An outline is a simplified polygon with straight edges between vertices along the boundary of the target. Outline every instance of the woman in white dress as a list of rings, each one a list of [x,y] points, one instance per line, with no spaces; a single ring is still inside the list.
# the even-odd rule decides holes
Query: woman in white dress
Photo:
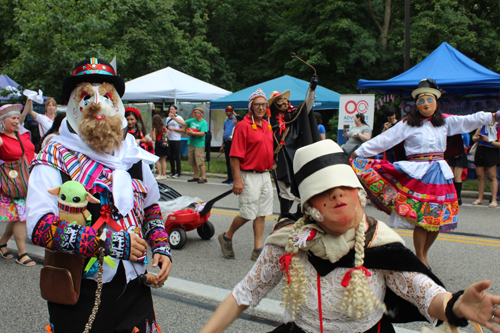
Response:
[[[376,207],[392,215],[390,220],[396,220],[400,217],[411,224],[414,228],[413,238],[416,256],[428,267],[427,252],[437,237],[439,232],[448,232],[457,228],[459,207],[458,200],[453,180],[454,176],[444,157],[444,153],[447,147],[447,137],[471,131],[484,124],[493,123],[496,115],[489,112],[479,112],[466,116],[444,116],[437,106],[437,100],[442,94],[433,79],[423,79],[412,93],[417,107],[406,117],[388,130],[369,141],[365,142],[351,155],[353,168],[367,190],[370,198]],[[403,141],[407,160],[391,163],[387,161],[365,159],[383,152],[397,145]]]

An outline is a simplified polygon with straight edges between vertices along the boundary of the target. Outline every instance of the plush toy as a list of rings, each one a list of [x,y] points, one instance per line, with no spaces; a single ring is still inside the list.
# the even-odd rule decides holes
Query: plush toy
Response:
[[[81,183],[74,181],[67,181],[58,187],[48,190],[50,194],[58,196],[59,208],[59,216],[69,223],[77,223],[82,226],[85,226],[91,219],[91,215],[87,209],[86,209],[88,202],[93,203],[100,203],[100,200],[91,195],[84,187]]]

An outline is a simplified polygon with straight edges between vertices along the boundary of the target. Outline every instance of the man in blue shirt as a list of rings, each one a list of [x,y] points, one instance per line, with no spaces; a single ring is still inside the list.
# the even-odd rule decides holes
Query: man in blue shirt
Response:
[[[221,183],[232,184],[233,182],[233,178],[230,163],[230,156],[229,156],[231,148],[233,130],[236,125],[232,122],[235,118],[234,110],[232,106],[228,106],[225,110],[227,118],[224,122],[223,127],[224,134],[223,135],[223,144],[220,149],[220,152],[224,151],[225,155],[226,163],[228,178]]]

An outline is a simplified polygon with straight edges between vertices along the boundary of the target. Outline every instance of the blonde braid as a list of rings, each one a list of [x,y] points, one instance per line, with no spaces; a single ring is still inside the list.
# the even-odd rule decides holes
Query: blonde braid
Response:
[[[369,314],[373,312],[376,308],[386,310],[385,305],[377,299],[369,286],[368,280],[363,270],[354,270],[351,274],[351,279],[344,292],[342,301],[338,304],[338,308],[342,311],[346,311],[349,317],[354,315],[357,319],[365,318]],[[362,266],[364,262],[364,254],[365,234],[363,226],[364,224],[362,221],[356,229],[355,252],[355,267],[357,268]]]
[[[288,273],[290,279],[290,283],[288,283],[288,279],[287,272],[284,272],[282,294],[283,292],[282,300],[285,308],[290,309],[292,313],[292,320],[295,320],[296,314],[301,306],[305,303],[306,299],[307,285],[307,279],[305,270],[302,263],[298,257],[294,256],[291,261]],[[301,218],[295,223],[289,236],[288,243],[285,248],[288,254],[292,255],[296,255],[300,248],[295,244],[295,238],[300,230],[305,224],[305,218]]]

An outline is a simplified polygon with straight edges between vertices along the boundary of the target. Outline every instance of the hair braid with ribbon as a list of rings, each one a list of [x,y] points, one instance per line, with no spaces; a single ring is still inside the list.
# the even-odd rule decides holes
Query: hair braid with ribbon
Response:
[[[292,320],[295,320],[296,314],[299,310],[300,306],[305,303],[307,290],[307,279],[305,270],[303,265],[299,258],[295,256],[299,250],[298,245],[295,245],[295,238],[300,230],[306,223],[305,218],[301,218],[295,223],[289,236],[288,243],[285,248],[287,252],[280,260],[281,268],[284,272],[282,294],[283,292],[282,300],[285,307],[291,310]]]
[[[365,238],[364,223],[360,223],[356,229],[355,252],[355,267],[346,273],[342,282],[342,286],[346,287],[341,301],[338,305],[339,310],[346,311],[349,316],[354,316],[358,319],[364,318],[371,313],[377,308],[386,310],[385,306],[381,301],[377,299],[370,287],[367,277],[372,275],[363,265],[364,261],[364,252]]]

